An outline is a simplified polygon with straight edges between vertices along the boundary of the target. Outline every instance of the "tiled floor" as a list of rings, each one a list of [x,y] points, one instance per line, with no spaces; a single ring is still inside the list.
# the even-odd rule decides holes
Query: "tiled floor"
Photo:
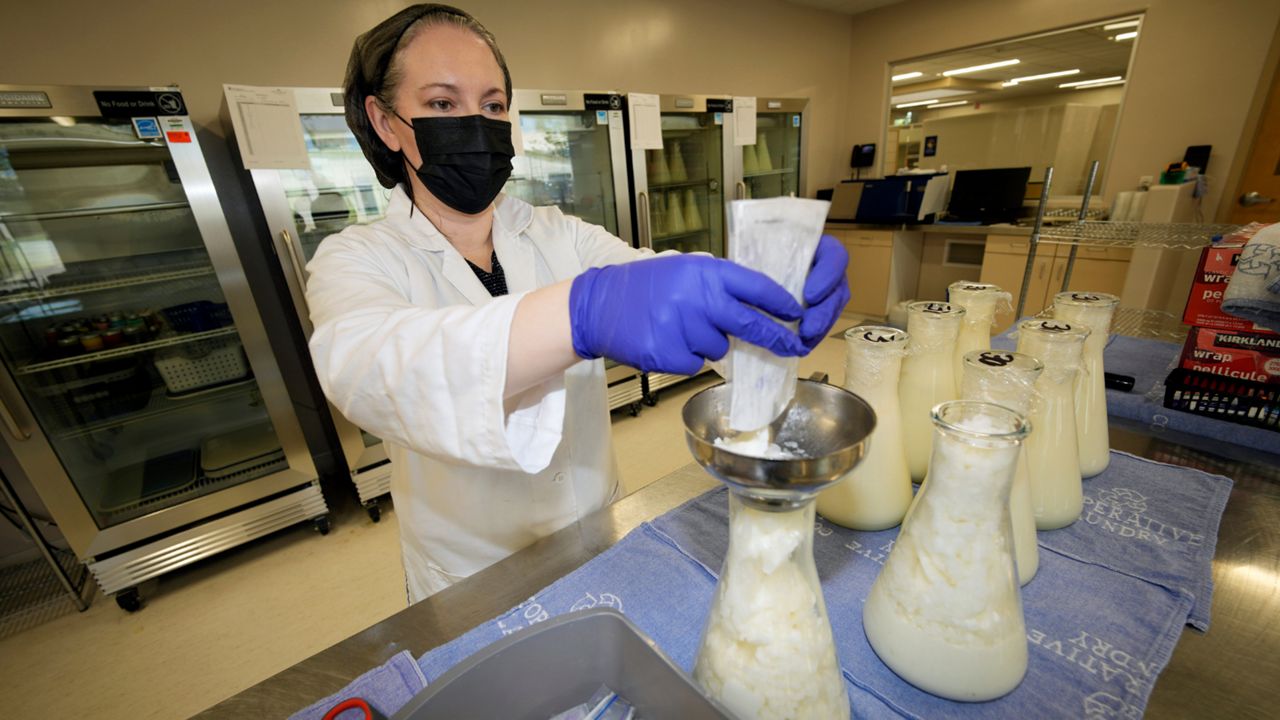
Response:
[[[141,612],[126,615],[111,599],[99,596],[86,613],[72,614],[0,641],[0,692],[6,717],[73,718],[185,718],[376,622],[405,606],[395,512],[384,512],[382,523],[372,524],[355,503],[347,503],[335,512],[333,532],[322,538],[305,526],[290,530],[162,578],[141,588],[148,604]],[[633,419],[622,413],[614,415],[614,436],[624,487],[630,493],[690,462],[679,414],[685,398],[716,379],[709,377],[664,390],[659,404]],[[834,383],[843,381],[843,341],[828,339],[800,364],[802,378],[816,371],[829,372]],[[855,323],[851,321],[836,325],[841,330]]]

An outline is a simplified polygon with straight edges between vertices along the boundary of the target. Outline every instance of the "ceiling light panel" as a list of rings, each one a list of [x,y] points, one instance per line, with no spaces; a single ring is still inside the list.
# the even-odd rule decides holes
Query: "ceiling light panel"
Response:
[[[931,106],[939,102],[935,99],[928,100],[899,104],[895,105],[895,108],[906,108],[924,106]]]
[[[1019,64],[1020,59],[1010,59],[996,62],[944,71],[942,75],[948,77],[956,75],[972,73]]]
[[[924,74],[921,72],[909,72],[902,74],[892,76],[891,81],[896,82],[920,77]]]
[[[1112,77],[1099,78],[1088,80],[1077,81],[1059,84],[1058,88],[1074,87],[1084,85],[1122,80],[1122,76],[1110,76]]]
[[[1141,22],[1138,18],[1133,20],[1124,21],[1106,24],[1103,26],[1103,30],[1108,31],[1127,28],[1139,27]]]

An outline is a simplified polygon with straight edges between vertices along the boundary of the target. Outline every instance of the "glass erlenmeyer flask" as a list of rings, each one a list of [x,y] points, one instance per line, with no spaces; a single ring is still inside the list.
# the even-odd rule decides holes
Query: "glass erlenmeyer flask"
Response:
[[[1110,458],[1109,429],[1106,401],[1103,355],[1109,336],[1111,324],[1119,300],[1118,296],[1102,293],[1063,292],[1054,296],[1053,316],[1074,326],[1087,328],[1090,332],[1084,346],[1083,374],[1076,388],[1076,419],[1082,477],[1086,478],[1098,475],[1108,467]]]
[[[1027,638],[1013,556],[1009,496],[1019,445],[1029,426],[1017,412],[990,403],[954,401],[940,404],[931,413],[936,432],[929,481],[921,490],[921,497],[904,526],[864,605],[863,624],[869,642],[882,661],[907,682],[935,695],[960,701],[984,701],[1002,696],[1018,686],[1027,668]]]
[[[1030,418],[1038,398],[1036,383],[1043,370],[1043,364],[1035,358],[1021,353],[987,350],[976,350],[965,355],[965,371],[960,388],[960,399],[995,403]],[[1024,585],[1032,579],[1038,570],[1038,544],[1035,519],[1030,498],[1030,473],[1026,450],[1022,449],[1019,454],[1010,495],[1010,510],[1016,561],[1020,585]]]
[[[907,332],[895,328],[876,326],[860,326],[845,332],[846,343],[845,388],[866,400],[876,412],[877,424],[864,460],[841,481],[822,492],[817,501],[818,512],[830,521],[849,528],[870,531],[887,529],[900,523],[912,499],[911,479],[906,464],[898,389],[901,365],[908,339]]]
[[[1079,516],[1084,503],[1075,414],[1075,387],[1081,367],[1084,344],[1089,331],[1058,320],[1031,320],[1019,324],[1018,352],[1038,358],[1045,368],[1036,384],[1040,400],[1030,420],[1038,429],[1029,439],[1027,445],[1032,506],[1038,530],[1051,530],[1071,525]]]
[[[923,481],[928,468],[933,440],[933,432],[930,416],[932,408],[938,403],[956,399],[957,393],[953,354],[960,327],[966,312],[961,306],[940,302],[918,302],[909,304],[907,330],[910,337],[903,362],[899,387],[904,439],[909,472],[914,481]]]
[[[961,382],[964,374],[964,358],[970,351],[991,349],[990,339],[995,317],[1002,305],[1006,307],[1010,304],[1011,295],[994,284],[965,281],[957,281],[948,287],[948,301],[965,308],[966,312],[956,343],[955,356],[957,385]]]

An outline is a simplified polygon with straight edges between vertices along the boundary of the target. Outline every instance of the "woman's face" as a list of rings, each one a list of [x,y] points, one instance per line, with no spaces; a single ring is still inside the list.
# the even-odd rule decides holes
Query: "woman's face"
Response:
[[[399,59],[401,78],[394,92],[394,110],[410,122],[417,117],[481,115],[492,119],[508,120],[509,99],[506,94],[504,76],[491,50],[483,40],[465,29],[450,25],[436,25],[419,31],[403,50]],[[403,152],[413,167],[420,167],[421,161],[412,127],[394,116],[384,112],[372,96],[365,100],[365,108],[377,133],[390,150]]]

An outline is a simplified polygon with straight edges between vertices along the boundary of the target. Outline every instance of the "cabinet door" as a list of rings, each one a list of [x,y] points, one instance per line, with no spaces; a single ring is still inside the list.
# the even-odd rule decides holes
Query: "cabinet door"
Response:
[[[844,312],[881,317],[887,315],[887,302],[891,265],[892,246],[876,245],[846,242],[845,247],[851,257],[846,271],[852,297]]]
[[[1026,261],[1026,255],[987,252],[984,257],[980,281],[995,284],[1008,291],[1012,297],[1011,303],[1013,308],[1017,308]],[[1046,304],[1046,293],[1050,285],[1051,270],[1055,261],[1051,252],[1037,254],[1032,270],[1031,282],[1029,286],[1027,303],[1023,310],[1025,316],[1033,315],[1043,310]],[[1013,324],[1014,318],[1012,312],[998,314],[996,318],[996,332],[1004,332]]]
[[[1077,256],[1069,285],[1067,290],[1076,291],[1109,293],[1119,296],[1123,292],[1128,266],[1128,261],[1100,260]],[[1054,262],[1054,267],[1048,291],[1048,297],[1051,302],[1055,293],[1061,290],[1067,262],[1067,257],[1057,257]]]

